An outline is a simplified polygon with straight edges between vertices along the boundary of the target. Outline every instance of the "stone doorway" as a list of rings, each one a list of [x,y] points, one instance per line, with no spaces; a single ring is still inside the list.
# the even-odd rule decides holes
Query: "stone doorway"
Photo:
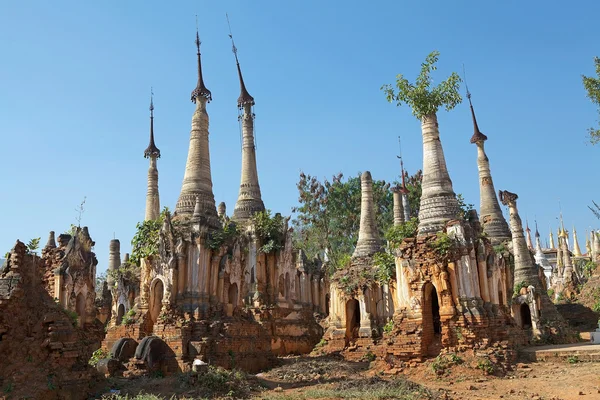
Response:
[[[121,325],[125,312],[125,308],[123,304],[120,304],[118,308],[116,323],[117,325]]]
[[[530,309],[528,304],[524,303],[520,305],[520,311],[521,327],[524,329],[531,329],[532,327],[532,321]]]
[[[440,312],[439,300],[436,288],[430,281],[423,286],[423,303],[422,312],[423,334],[423,341],[422,346],[428,356],[434,357],[440,354],[441,348],[441,344],[442,330]]]
[[[152,288],[150,300],[150,317],[153,324],[157,321],[159,315],[162,308],[162,302],[164,294],[164,286],[161,280],[157,279],[154,284]]]
[[[238,288],[236,283],[232,283],[234,284],[230,284],[228,291],[228,303],[232,305],[234,309],[237,305],[238,292]]]
[[[499,279],[497,284],[498,290],[498,298],[499,304],[500,306],[504,306],[504,297],[502,289],[502,283]]]
[[[81,328],[82,327],[85,321],[85,297],[83,293],[79,293],[76,298],[76,312],[78,316],[78,324]]]
[[[346,346],[352,341],[357,339],[359,335],[360,323],[360,305],[357,299],[349,299],[346,304]]]

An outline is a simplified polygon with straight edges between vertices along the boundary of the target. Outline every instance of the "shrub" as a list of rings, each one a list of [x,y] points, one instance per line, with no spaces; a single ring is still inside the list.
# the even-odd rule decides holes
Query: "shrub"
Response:
[[[278,251],[283,247],[285,234],[285,220],[283,216],[277,212],[272,218],[270,209],[262,212],[259,212],[253,215],[252,220],[254,224],[256,234],[260,239],[262,245],[258,250],[263,253],[270,253]]]
[[[382,252],[375,253],[373,257],[373,261],[374,265],[377,269],[377,278],[379,282],[384,283],[388,283],[395,275],[395,259],[393,255],[384,251],[380,251]]]
[[[493,374],[495,368],[493,364],[489,358],[483,358],[478,361],[477,368],[482,370],[484,373],[488,375]]]
[[[109,354],[101,348],[100,348],[95,351],[94,351],[92,355],[88,361],[88,364],[94,367],[96,367],[98,363],[101,359],[108,358]]]
[[[408,221],[399,225],[391,226],[385,234],[385,239],[388,241],[391,248],[397,248],[402,242],[406,238],[412,237],[416,236],[418,225],[418,220],[415,216]]]
[[[384,324],[383,331],[386,333],[390,333],[392,332],[394,327],[394,323],[393,319],[390,319],[386,324],[385,326]]]

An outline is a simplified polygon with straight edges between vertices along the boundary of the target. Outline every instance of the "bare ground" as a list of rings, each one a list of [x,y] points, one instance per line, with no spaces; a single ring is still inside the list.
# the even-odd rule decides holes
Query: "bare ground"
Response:
[[[368,363],[347,362],[338,356],[298,357],[282,358],[280,366],[254,376],[250,375],[243,379],[239,377],[229,377],[237,382],[233,385],[223,383],[218,375],[201,382],[194,381],[187,375],[164,378],[140,378],[133,380],[113,379],[109,386],[120,389],[122,395],[136,395],[141,392],[153,394],[161,398],[195,399],[200,398],[246,398],[284,400],[321,398],[326,399],[350,398],[373,399],[526,399],[535,400],[600,399],[600,364],[592,362],[559,361],[553,362],[518,363],[503,376],[494,376],[494,366],[484,365],[475,357],[461,354],[449,360],[431,360],[415,367],[390,370],[378,362]],[[147,400],[153,397],[139,397]]]

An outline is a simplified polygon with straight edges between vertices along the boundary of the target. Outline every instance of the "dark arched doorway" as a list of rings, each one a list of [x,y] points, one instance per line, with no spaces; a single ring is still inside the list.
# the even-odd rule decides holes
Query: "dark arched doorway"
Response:
[[[528,304],[524,303],[520,306],[521,327],[524,329],[530,329],[532,326],[532,322],[530,309]]]
[[[232,283],[234,284],[230,284],[228,291],[228,302],[235,308],[237,305],[238,292],[238,288],[236,283]]]
[[[360,306],[358,300],[354,299],[349,299],[346,304],[346,344],[349,344],[349,342],[354,341],[359,336],[360,322]]]
[[[423,286],[423,303],[422,312],[423,334],[423,347],[429,356],[437,356],[441,350],[441,337],[442,329],[441,324],[439,300],[436,288],[432,283],[428,282]]]
[[[76,312],[78,316],[78,323],[80,327],[84,325],[85,319],[85,297],[83,293],[79,293],[76,298]]]
[[[152,288],[151,294],[150,309],[150,316],[153,323],[156,323],[162,307],[162,302],[164,294],[164,286],[161,280],[157,279],[154,284]]]
[[[123,304],[120,304],[118,308],[116,323],[118,325],[120,325],[122,322],[125,311],[125,308]]]
[[[328,294],[326,294],[325,299],[325,314],[328,315],[329,315],[330,299],[330,295]]]
[[[498,288],[498,298],[499,304],[500,306],[504,306],[504,297],[502,288],[502,284],[501,280],[498,280],[497,286]]]

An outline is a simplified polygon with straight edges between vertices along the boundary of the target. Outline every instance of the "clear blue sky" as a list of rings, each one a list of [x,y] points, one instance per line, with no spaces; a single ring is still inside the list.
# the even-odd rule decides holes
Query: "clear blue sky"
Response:
[[[114,233],[126,252],[137,222],[143,219],[148,161],[142,157],[148,142],[150,86],[154,86],[156,143],[163,153],[158,165],[161,206],[174,207],[182,184],[193,107],[189,94],[196,84],[195,13],[199,16],[205,81],[215,100],[209,104],[212,175],[216,202],[225,201],[231,214],[238,193],[241,157],[236,104],[239,88],[225,16],[228,11],[248,91],[256,98],[257,156],[263,198],[268,208],[288,215],[297,201],[296,183],[300,171],[323,177],[342,171],[347,176],[369,169],[375,179],[393,180],[399,173],[397,136],[401,134],[406,167],[411,173],[422,166],[421,128],[408,107],[397,108],[386,102],[380,87],[402,72],[413,80],[425,56],[434,49],[441,51],[437,81],[465,66],[481,130],[489,137],[487,148],[496,187],[518,193],[522,218],[537,219],[545,239],[550,225],[556,230],[560,199],[567,228],[577,225],[582,247],[586,228],[600,225],[587,208],[593,198],[600,201],[597,185],[599,147],[586,145],[586,129],[596,123],[597,115],[582,87],[581,74],[593,74],[593,57],[600,54],[597,28],[600,3],[596,1],[427,1],[258,1],[117,1],[99,2],[77,1],[5,1],[0,7],[0,205],[0,251],[9,250],[17,238],[25,241],[40,236],[44,245],[48,231],[64,232],[76,220],[78,203],[87,198],[82,220],[95,240],[100,272],[106,269],[108,244]],[[441,137],[454,189],[478,207],[479,197],[475,146],[469,143],[472,127],[468,106],[465,102],[451,112],[439,112]]]

